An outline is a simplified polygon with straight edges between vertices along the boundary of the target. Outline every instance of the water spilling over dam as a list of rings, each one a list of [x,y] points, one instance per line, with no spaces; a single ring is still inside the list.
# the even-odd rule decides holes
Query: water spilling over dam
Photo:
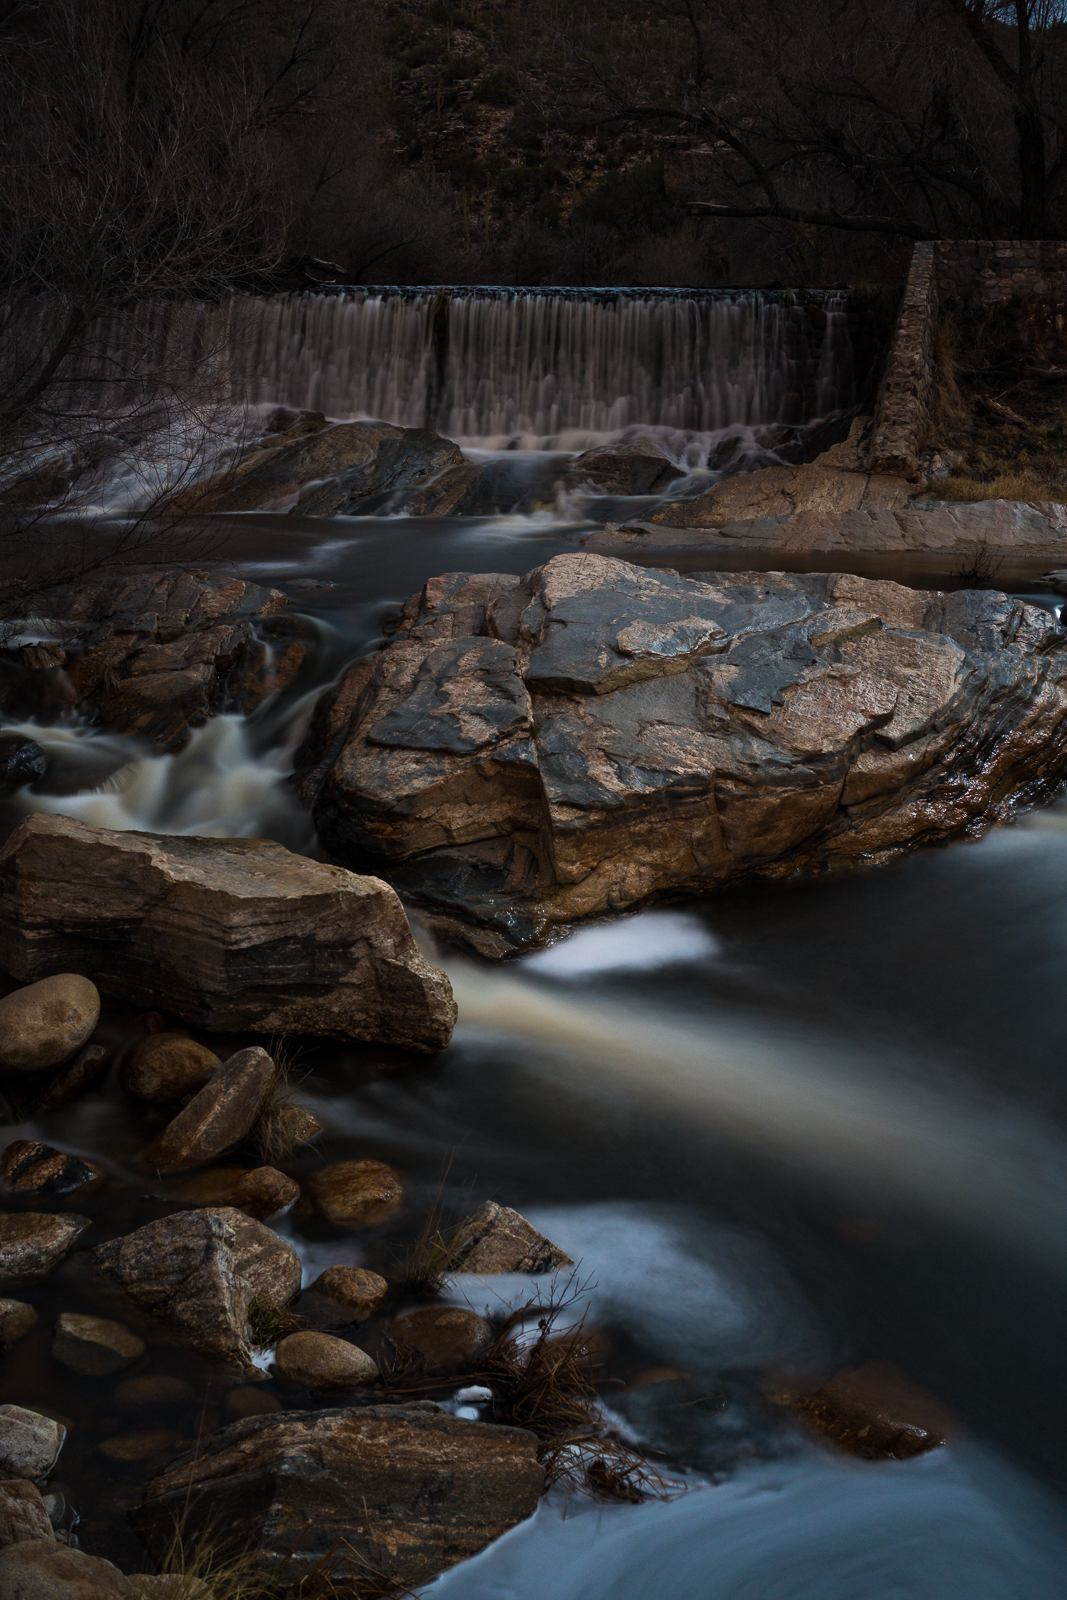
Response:
[[[572,445],[639,425],[708,432],[734,424],[800,423],[855,405],[865,393],[876,349],[875,318],[844,291],[552,290],[429,287],[412,289],[370,288],[268,297],[238,296],[205,316],[200,338],[226,343],[239,363],[239,383],[246,399],[320,410],[333,417],[373,417],[412,427],[428,427],[456,440],[485,444]]]

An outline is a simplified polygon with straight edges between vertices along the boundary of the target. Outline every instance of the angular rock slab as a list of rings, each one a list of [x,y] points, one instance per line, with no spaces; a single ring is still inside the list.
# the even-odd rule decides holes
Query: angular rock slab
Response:
[[[95,1248],[90,1255],[95,1267],[120,1285],[136,1306],[170,1324],[183,1340],[206,1354],[247,1367],[252,1365],[248,1313],[252,1299],[260,1296],[275,1305],[285,1305],[300,1288],[301,1270],[298,1255],[288,1242],[234,1208],[220,1207],[168,1216]]]
[[[133,1004],[162,1008],[210,1030],[308,1033],[346,1039],[371,1039],[425,1052],[445,1047],[451,1035],[456,1010],[448,980],[418,954],[397,894],[381,881],[307,859],[265,840],[189,838],[101,829],[59,816],[34,815],[19,825],[0,853],[0,965],[24,981],[73,968],[92,976],[98,987]]]
[[[518,1211],[488,1200],[464,1220],[449,1241],[451,1270],[472,1274],[498,1274],[502,1273],[545,1274],[575,1266],[573,1259],[535,1229]]]
[[[914,846],[982,832],[1024,798],[1053,790],[1067,768],[1067,639],[1046,611],[995,591],[925,592],[845,574],[703,573],[685,577],[591,554],[559,555],[521,580],[502,574],[446,574],[408,601],[397,636],[377,657],[357,664],[319,705],[297,763],[300,786],[324,842],[338,860],[379,861],[399,890],[432,911],[432,924],[494,956],[543,941],[562,925],[680,894],[704,893],[744,877],[814,873],[833,865],[879,862]],[[425,687],[447,651],[462,664],[467,721],[442,694],[432,706]],[[527,719],[502,711],[522,706],[520,687],[530,696]]]
[[[537,1437],[524,1430],[460,1420],[425,1404],[325,1410],[246,1418],[209,1437],[146,1486],[144,1504],[129,1516],[154,1556],[163,1553],[179,1519],[189,1535],[209,1530],[235,1548],[257,1547],[264,1566],[279,1565],[292,1551],[292,1577],[309,1569],[328,1552],[335,1551],[329,1569],[334,1578],[366,1576],[352,1560],[346,1567],[347,1550],[391,1580],[415,1587],[481,1549],[535,1510],[545,1475],[536,1457]]]

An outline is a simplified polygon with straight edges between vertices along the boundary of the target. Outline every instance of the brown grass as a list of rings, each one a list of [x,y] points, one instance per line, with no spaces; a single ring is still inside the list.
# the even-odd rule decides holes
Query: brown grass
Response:
[[[974,477],[954,476],[926,484],[926,491],[933,498],[944,501],[969,502],[999,499],[1024,502],[1045,501],[1067,504],[1067,488],[1041,480],[1029,473],[1005,473],[985,483]]]
[[[278,1040],[271,1040],[269,1051],[274,1063],[274,1071],[265,1091],[255,1123],[248,1138],[248,1142],[258,1159],[267,1165],[274,1165],[290,1156],[297,1145],[285,1125],[285,1113],[293,1107],[303,1108],[304,1103],[299,1094],[299,1088],[302,1078],[294,1079],[296,1049],[285,1036]]]
[[[252,1347],[257,1350],[271,1350],[287,1335],[303,1330],[307,1324],[285,1306],[280,1306],[263,1295],[253,1295],[248,1307],[247,1319]]]

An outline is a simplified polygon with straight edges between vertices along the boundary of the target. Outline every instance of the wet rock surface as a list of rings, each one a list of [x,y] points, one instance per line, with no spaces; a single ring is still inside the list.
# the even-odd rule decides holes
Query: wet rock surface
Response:
[[[146,1225],[133,1233],[95,1248],[90,1257],[98,1270],[121,1286],[139,1308],[168,1323],[186,1342],[205,1353],[247,1367],[251,1365],[249,1307],[256,1296],[275,1306],[285,1305],[299,1289],[301,1274],[299,1258],[291,1245],[263,1225],[232,1208],[221,1207],[177,1214]]]
[[[30,1540],[53,1539],[53,1532],[44,1501],[38,1488],[30,1480],[17,1478],[0,1481],[0,1549]]]
[[[77,972],[60,972],[41,979],[0,998],[0,1067],[10,1071],[34,1072],[59,1065],[80,1050],[96,1027],[100,1013],[100,996],[94,984]]]
[[[48,764],[46,752],[36,741],[18,734],[0,734],[0,795],[7,795],[44,777]]]
[[[494,1340],[490,1323],[473,1311],[461,1307],[429,1306],[402,1315],[391,1320],[387,1330],[390,1340],[403,1351],[414,1353],[419,1368],[429,1374],[461,1372],[474,1367],[487,1352]]]
[[[370,1160],[333,1163],[307,1176],[305,1187],[317,1211],[335,1226],[352,1229],[367,1227],[386,1220],[398,1209],[403,1197],[401,1180],[395,1170],[386,1163]]]
[[[573,1260],[541,1234],[514,1209],[488,1201],[466,1218],[449,1240],[452,1270],[475,1274],[513,1273],[543,1274],[574,1266]]]
[[[1047,612],[994,591],[923,592],[843,574],[657,573],[594,555],[563,555],[519,580],[501,574],[451,574],[432,580],[406,607],[399,632],[379,657],[359,663],[320,703],[297,765],[321,837],[336,858],[378,863],[400,890],[431,910],[438,926],[492,955],[546,939],[555,926],[680,892],[701,893],[745,876],[787,876],[850,863],[882,861],[912,846],[983,831],[1022,797],[1053,788],[1067,763],[1067,641]]]
[[[91,1039],[68,1065],[62,1068],[49,1082],[38,1103],[39,1110],[43,1112],[56,1109],[81,1095],[104,1077],[116,1053],[114,1045],[106,1041]]]
[[[35,1307],[30,1303],[7,1297],[0,1297],[0,1345],[14,1343],[27,1334],[36,1326],[39,1319]]]
[[[58,1150],[39,1141],[17,1140],[6,1146],[0,1155],[0,1190],[27,1195],[37,1194],[88,1195],[106,1182],[107,1173],[96,1164]]]
[[[300,1192],[298,1183],[274,1167],[261,1167],[256,1169],[216,1168],[190,1176],[173,1185],[172,1190],[178,1197],[199,1206],[222,1206],[234,1208],[263,1222],[296,1202]]]
[[[122,1065],[123,1087],[134,1097],[149,1104],[165,1103],[202,1088],[222,1065],[216,1053],[183,1034],[162,1032],[146,1035],[128,1054]]]
[[[0,1553],[0,1590],[7,1600],[166,1600],[168,1579],[148,1576],[127,1577],[110,1561],[72,1548],[51,1538],[13,1544]]]
[[[0,1477],[39,1480],[51,1471],[62,1447],[66,1431],[63,1425],[37,1412],[12,1404],[0,1405]]]
[[[320,1331],[301,1331],[288,1336],[279,1343],[274,1354],[275,1363],[286,1379],[313,1389],[329,1390],[344,1389],[373,1383],[378,1378],[378,1367],[372,1358],[361,1349],[345,1340]]]
[[[936,1397],[919,1387],[889,1363],[873,1361],[841,1373],[818,1390],[793,1402],[798,1412],[824,1436],[852,1454],[872,1459],[906,1460],[938,1447],[955,1431],[952,1416]]]
[[[330,1572],[336,1580],[366,1576],[367,1567],[398,1583],[417,1585],[473,1554],[534,1511],[545,1475],[536,1458],[536,1437],[527,1431],[455,1419],[426,1404],[325,1410],[248,1418],[202,1441],[196,1454],[183,1456],[147,1486],[143,1505],[130,1516],[152,1552],[159,1553],[169,1541],[177,1519],[184,1516],[187,1531],[239,1524],[241,1541],[255,1545],[265,1568],[279,1563],[290,1550],[295,1571],[308,1570],[329,1551],[338,1552]]]
[[[373,1039],[417,1050],[442,1049],[451,1035],[456,1010],[446,977],[419,956],[396,892],[380,881],[295,855],[270,841],[182,837],[110,831],[57,816],[35,815],[21,823],[0,852],[0,964],[24,981],[74,965],[94,976],[102,990],[133,1004],[164,1007],[187,1022],[222,1031],[308,1032],[331,1037]]]
[[[144,1168],[165,1175],[207,1165],[235,1148],[251,1130],[276,1071],[271,1057],[260,1047],[250,1047],[233,1054],[145,1151],[141,1161]]]
[[[113,1374],[130,1365],[144,1354],[145,1343],[123,1324],[114,1320],[76,1313],[63,1313],[58,1317],[52,1347],[53,1358],[73,1371],[85,1376],[99,1377]]]
[[[51,1270],[63,1257],[89,1224],[87,1219],[78,1215],[31,1212],[0,1212],[0,1279],[25,1276],[39,1276]]]
[[[314,1295],[337,1307],[341,1307],[352,1313],[352,1321],[361,1320],[372,1314],[387,1299],[388,1282],[378,1274],[364,1269],[339,1265],[325,1269],[307,1288],[304,1295]]]
[[[166,749],[178,749],[216,710],[231,709],[249,712],[292,679],[305,658],[306,646],[284,616],[285,596],[233,577],[204,571],[157,570],[87,578],[75,585],[47,589],[31,599],[27,616],[0,619],[0,709],[13,716],[26,717],[77,711],[112,731],[154,740]]]

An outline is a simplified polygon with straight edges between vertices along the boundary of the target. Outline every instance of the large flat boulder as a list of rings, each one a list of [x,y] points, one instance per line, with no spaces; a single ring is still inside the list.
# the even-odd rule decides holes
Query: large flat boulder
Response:
[[[745,550],[779,554],[785,559],[799,555],[844,553],[881,554],[937,553],[962,558],[973,557],[977,550],[1062,560],[1067,554],[1067,507],[1055,502],[1018,502],[999,500],[954,503],[925,500],[884,505],[875,503],[806,505],[793,509],[774,496],[762,510],[757,502],[737,509],[724,494],[714,506],[704,507],[716,490],[691,502],[668,503],[650,518],[629,527],[608,526],[583,539],[583,547],[591,552],[637,558],[651,551],[683,547],[706,549],[708,562],[714,562],[718,550],[732,555]],[[717,490],[763,477],[756,472],[745,478],[725,480]],[[861,481],[859,474],[837,473],[838,479]]]
[[[0,623],[0,709],[12,716],[50,718],[73,710],[115,732],[150,739],[167,749],[181,748],[193,730],[222,708],[250,712],[291,680],[306,656],[306,645],[285,615],[286,596],[236,577],[191,570],[147,571],[96,576],[20,598],[20,615],[5,614]]]
[[[236,461],[207,480],[184,489],[168,501],[166,509],[175,512],[219,513],[236,511],[293,509],[302,515],[329,516],[358,509],[364,500],[389,490],[419,482],[464,461],[457,445],[425,429],[408,429],[382,422],[354,422],[332,425],[295,438],[287,436],[259,441]]]
[[[454,1026],[455,1008],[447,978],[419,956],[397,894],[382,881],[290,853],[271,841],[170,836],[100,829],[60,816],[38,814],[23,820],[0,852],[0,967],[24,982],[61,972],[81,972],[101,989],[136,1005],[166,1009],[191,1023],[216,1031],[292,1032],[385,1042],[420,1051],[444,1048]]]
[[[380,656],[360,664],[321,702],[299,765],[320,834],[337,859],[377,859],[395,884],[489,954],[543,941],[559,925],[672,895],[704,892],[748,875],[785,876],[852,862],[877,862],[916,845],[979,832],[1007,813],[1016,798],[1057,783],[1067,765],[1067,641],[1047,612],[997,592],[926,593],[843,574],[659,573],[595,555],[559,555],[521,580],[498,574],[452,574],[433,580],[407,605],[399,632]]]
[[[740,520],[785,518],[801,511],[824,514],[861,509],[871,511],[908,506],[916,488],[900,478],[813,464],[769,466],[753,472],[725,477],[704,493],[694,498],[664,503],[648,520],[657,524],[698,529],[720,528]]]
[[[208,1531],[223,1549],[255,1550],[263,1568],[281,1567],[289,1556],[289,1581],[323,1562],[335,1582],[369,1577],[367,1568],[398,1584],[414,1588],[471,1555],[534,1512],[545,1476],[536,1456],[537,1437],[525,1430],[461,1420],[425,1403],[405,1406],[371,1406],[248,1417],[208,1437],[147,1485],[143,1504],[130,1517],[153,1555],[162,1555],[179,1527],[185,1539]]]

